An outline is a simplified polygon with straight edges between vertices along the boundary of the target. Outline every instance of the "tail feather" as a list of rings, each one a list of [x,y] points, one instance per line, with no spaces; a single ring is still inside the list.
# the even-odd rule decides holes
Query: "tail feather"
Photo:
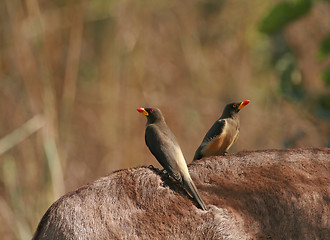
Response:
[[[196,200],[200,207],[204,210],[206,210],[206,206],[199,193],[195,185],[190,177],[188,179],[184,178],[183,179],[183,184],[187,192]]]

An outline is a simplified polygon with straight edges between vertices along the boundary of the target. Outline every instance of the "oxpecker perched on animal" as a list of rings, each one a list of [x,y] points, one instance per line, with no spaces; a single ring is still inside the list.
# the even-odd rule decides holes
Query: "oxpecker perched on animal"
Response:
[[[143,114],[147,117],[147,122],[145,132],[145,140],[146,144],[151,152],[168,173],[171,176],[177,181],[184,186],[186,190],[197,202],[201,209],[206,210],[206,206],[199,193],[190,176],[187,165],[180,147],[174,135],[168,127],[162,114],[160,110],[156,108],[139,108],[136,110]]]
[[[231,103],[227,104],[221,116],[212,126],[206,134],[202,142],[196,151],[193,160],[197,160],[209,156],[215,156],[223,154],[227,152],[228,150],[237,139],[239,134],[239,119],[238,112],[250,102],[249,99],[241,102],[235,103]]]

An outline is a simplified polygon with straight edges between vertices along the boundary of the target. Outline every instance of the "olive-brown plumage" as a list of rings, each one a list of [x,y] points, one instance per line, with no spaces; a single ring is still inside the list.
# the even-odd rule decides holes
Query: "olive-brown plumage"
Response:
[[[202,142],[196,151],[193,160],[197,160],[203,158],[203,157],[220,155],[226,153],[228,150],[237,139],[239,134],[239,119],[238,112],[251,101],[246,100],[238,103],[233,103],[227,104],[221,116],[212,126],[206,134]]]
[[[138,111],[143,114],[147,117],[147,122],[145,132],[145,140],[146,144],[151,152],[168,173],[177,181],[181,184],[183,184],[186,190],[197,202],[202,209],[206,211],[206,206],[199,193],[191,178],[183,155],[180,147],[174,135],[168,127],[160,110],[156,108],[137,108]]]

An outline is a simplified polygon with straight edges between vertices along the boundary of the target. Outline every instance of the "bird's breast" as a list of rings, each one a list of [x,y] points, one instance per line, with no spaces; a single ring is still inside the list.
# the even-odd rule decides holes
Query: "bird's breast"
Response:
[[[239,128],[238,124],[233,124],[230,122],[226,122],[226,124],[221,134],[211,139],[209,142],[205,143],[205,146],[202,151],[203,156],[212,156],[219,155],[222,153],[226,152],[231,146],[237,138],[239,133]]]

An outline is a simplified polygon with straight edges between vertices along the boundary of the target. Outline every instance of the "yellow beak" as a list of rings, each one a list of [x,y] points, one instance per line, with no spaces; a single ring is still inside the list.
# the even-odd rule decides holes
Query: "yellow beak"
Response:
[[[245,100],[242,102],[241,103],[238,108],[240,110],[248,104],[249,104],[250,100]]]
[[[137,108],[136,110],[146,116],[150,115],[149,114],[144,108]]]

